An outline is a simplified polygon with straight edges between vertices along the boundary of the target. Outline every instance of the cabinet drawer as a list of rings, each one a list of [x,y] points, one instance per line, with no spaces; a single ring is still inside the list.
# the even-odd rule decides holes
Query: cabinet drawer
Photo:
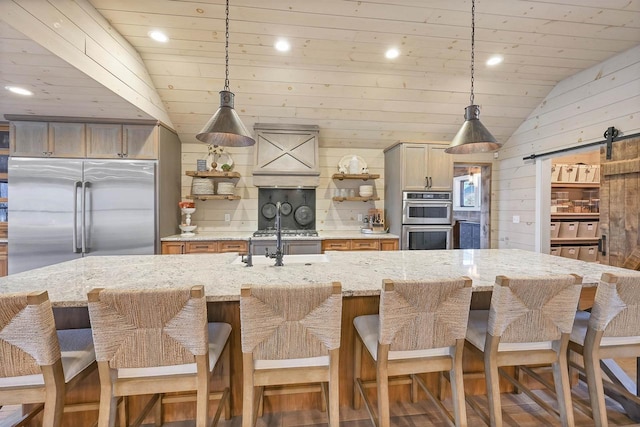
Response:
[[[182,242],[162,242],[162,254],[169,254],[167,255],[176,254],[184,254],[185,252],[185,244]]]
[[[350,240],[324,240],[322,243],[322,248],[323,252],[327,250],[347,251],[351,249]]]
[[[376,251],[380,249],[379,244],[379,240],[375,239],[362,239],[358,240],[351,240],[351,250],[357,250],[361,251],[370,250],[376,250]]]
[[[248,245],[246,241],[219,241],[218,244],[218,252],[221,253],[232,252],[247,253],[248,249]]]
[[[217,253],[217,242],[187,242],[186,247],[186,254],[199,253]]]

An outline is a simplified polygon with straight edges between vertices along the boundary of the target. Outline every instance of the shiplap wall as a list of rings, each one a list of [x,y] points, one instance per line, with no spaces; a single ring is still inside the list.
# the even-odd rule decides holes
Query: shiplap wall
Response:
[[[321,230],[356,230],[361,224],[357,219],[359,212],[366,216],[369,208],[384,209],[384,182],[383,175],[384,160],[383,149],[321,148],[319,152],[321,171],[319,185],[316,190],[316,229]],[[196,201],[196,211],[192,218],[192,222],[197,225],[199,231],[257,231],[258,211],[258,188],[254,186],[252,176],[254,147],[242,148],[225,147],[225,151],[231,155],[234,163],[233,170],[241,174],[241,178],[237,180],[236,193],[243,198],[237,201],[215,200]],[[337,170],[338,163],[342,157],[355,154],[361,157],[367,162],[370,173],[379,174],[382,178],[365,183],[374,185],[374,192],[381,200],[374,202],[335,202],[331,200],[336,187],[358,190],[358,186],[366,182],[358,180],[334,181],[331,177]],[[196,161],[206,157],[207,145],[198,142],[188,143],[182,142],[182,171],[196,170]],[[190,194],[192,178],[183,174],[182,183],[182,198]],[[230,214],[231,222],[224,221],[225,214]]]
[[[626,135],[640,132],[640,45],[560,82],[511,137],[499,152],[500,160],[494,169],[493,180],[494,209],[492,229],[498,230],[492,237],[492,248],[517,248],[535,250],[536,226],[536,203],[551,203],[547,200],[536,200],[536,164],[531,161],[525,162],[522,158],[534,153],[538,154],[555,149],[575,147],[585,143],[602,140],[604,131],[610,126],[614,126]],[[520,217],[520,223],[513,223],[514,214]]]

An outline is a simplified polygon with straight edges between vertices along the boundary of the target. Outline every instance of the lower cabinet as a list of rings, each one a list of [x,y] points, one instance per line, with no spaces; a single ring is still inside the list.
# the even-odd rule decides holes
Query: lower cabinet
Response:
[[[283,240],[283,250],[285,255],[317,254],[321,253],[321,242],[318,240]],[[267,249],[269,253],[274,253],[276,249],[276,244],[275,240],[254,241],[252,243],[252,255],[265,255]]]
[[[322,242],[322,252],[329,251],[365,251],[369,250],[374,251],[384,251],[399,250],[398,239],[327,239]]]
[[[246,253],[248,250],[248,245],[247,241],[237,240],[232,240],[228,241],[197,241],[175,242],[162,242],[162,254],[184,254],[207,253],[222,253],[233,252]]]
[[[8,272],[7,243],[0,243],[0,277],[2,277],[7,276]]]

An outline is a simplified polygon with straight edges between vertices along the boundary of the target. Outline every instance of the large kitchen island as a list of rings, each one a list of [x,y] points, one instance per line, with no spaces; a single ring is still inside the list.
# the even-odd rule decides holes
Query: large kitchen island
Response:
[[[167,255],[88,257],[0,278],[0,293],[47,290],[55,310],[58,328],[89,327],[86,294],[92,288],[162,288],[182,286],[204,285],[209,305],[209,320],[229,322],[233,328],[231,339],[232,406],[235,415],[241,414],[242,359],[240,346],[239,299],[241,285],[254,283],[291,284],[341,282],[344,296],[340,362],[340,406],[349,406],[352,387],[353,320],[355,316],[377,312],[382,279],[413,280],[428,278],[467,276],[473,280],[474,306],[487,306],[496,275],[525,275],[540,276],[553,274],[576,273],[583,277],[585,291],[591,294],[603,272],[630,272],[623,269],[515,249],[488,250],[332,252],[318,255],[284,256],[284,267],[273,267],[274,260],[254,255],[252,268],[244,265],[237,254]],[[302,395],[268,397],[264,411],[299,408],[320,407],[319,393]],[[166,420],[185,418],[189,412],[181,404],[167,409]],[[484,381],[472,378],[464,384],[468,393],[484,393]],[[74,396],[79,399],[97,400],[97,374],[94,379],[95,386]],[[409,399],[408,387],[400,386],[392,390],[392,399]],[[465,369],[469,372],[482,371],[482,362],[466,358]],[[85,425],[95,418],[95,414],[86,413],[77,425]],[[436,388],[438,377],[426,378]],[[371,377],[376,372],[369,366]]]

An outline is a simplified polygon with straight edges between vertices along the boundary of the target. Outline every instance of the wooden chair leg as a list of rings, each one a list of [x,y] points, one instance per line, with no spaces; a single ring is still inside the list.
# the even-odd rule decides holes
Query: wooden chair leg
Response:
[[[411,390],[410,394],[411,402],[413,403],[417,403],[418,401],[418,383],[415,377],[416,374],[412,375],[411,376]]]
[[[560,355],[559,360],[552,365],[553,371],[553,375],[562,425],[565,427],[574,426],[574,417],[571,397],[571,393],[568,372],[567,360],[564,355]]]
[[[42,367],[45,385],[45,397],[43,421],[43,426],[48,427],[60,427],[62,424],[62,419],[64,407],[65,389],[65,383],[63,370],[61,360],[59,360],[52,365]]]
[[[515,366],[514,369],[514,377],[518,382],[522,383],[524,377],[522,371],[519,367],[520,366]],[[515,387],[513,392],[514,394],[518,394],[522,393],[521,389],[519,387]]]
[[[125,395],[124,398],[123,396],[118,404],[118,414],[119,426],[122,427],[128,427],[128,399]]]
[[[243,353],[243,396],[242,419],[242,427],[253,427],[254,423],[254,407],[255,391],[253,377],[253,358],[251,353]]]
[[[592,351],[588,351],[586,347],[585,348],[583,358],[588,387],[589,397],[594,420],[596,427],[607,427],[608,425],[604,394],[604,389],[602,381],[602,373],[600,367],[600,363],[599,356]]]
[[[162,400],[163,396],[161,393],[155,405],[154,421],[155,419],[155,427],[161,427],[163,424],[163,411]]]
[[[498,339],[488,334],[486,340],[484,354],[485,376],[488,403],[491,427],[502,427],[503,423],[501,410],[499,376],[497,363],[495,353],[497,353]]]
[[[388,378],[388,366],[387,362],[388,358],[389,345],[384,345],[378,344],[376,367],[377,375],[376,379],[377,383],[378,409],[378,427],[390,427],[389,395]]]
[[[231,407],[231,378],[230,355],[230,344],[231,343],[227,342],[223,350],[222,357],[222,364],[223,362],[222,371],[224,388],[228,389],[229,393],[224,403],[224,416],[226,420],[230,420],[232,416]]]
[[[464,340],[459,340],[456,346],[456,351],[453,357],[452,367],[449,373],[452,395],[452,399],[454,410],[455,421],[456,427],[467,427],[467,416],[466,412],[465,399],[463,375],[462,357],[464,345]],[[440,381],[444,380],[441,375]]]
[[[98,427],[114,427],[116,416],[118,398],[113,393],[113,383],[116,381],[117,371],[110,369],[107,362],[98,362],[98,366],[100,382],[100,387],[101,391],[100,396],[100,403],[98,423]]]
[[[329,394],[328,398],[329,402],[329,427],[339,427],[339,364],[338,366],[339,349],[335,349],[330,351],[331,352],[330,357],[329,388]]]
[[[352,405],[355,410],[360,409],[362,400],[357,384],[356,386],[357,382],[361,377],[362,351],[363,346],[362,342],[359,336],[356,336],[355,339],[354,349],[353,372],[354,379],[353,388],[353,392]]]
[[[199,356],[196,356],[197,374],[196,407],[196,427],[209,427],[209,418],[208,416],[210,384],[211,378],[210,368],[208,355],[203,355]]]
[[[260,393],[257,410],[257,417],[261,418],[264,414],[264,397],[265,399],[264,393]]]

